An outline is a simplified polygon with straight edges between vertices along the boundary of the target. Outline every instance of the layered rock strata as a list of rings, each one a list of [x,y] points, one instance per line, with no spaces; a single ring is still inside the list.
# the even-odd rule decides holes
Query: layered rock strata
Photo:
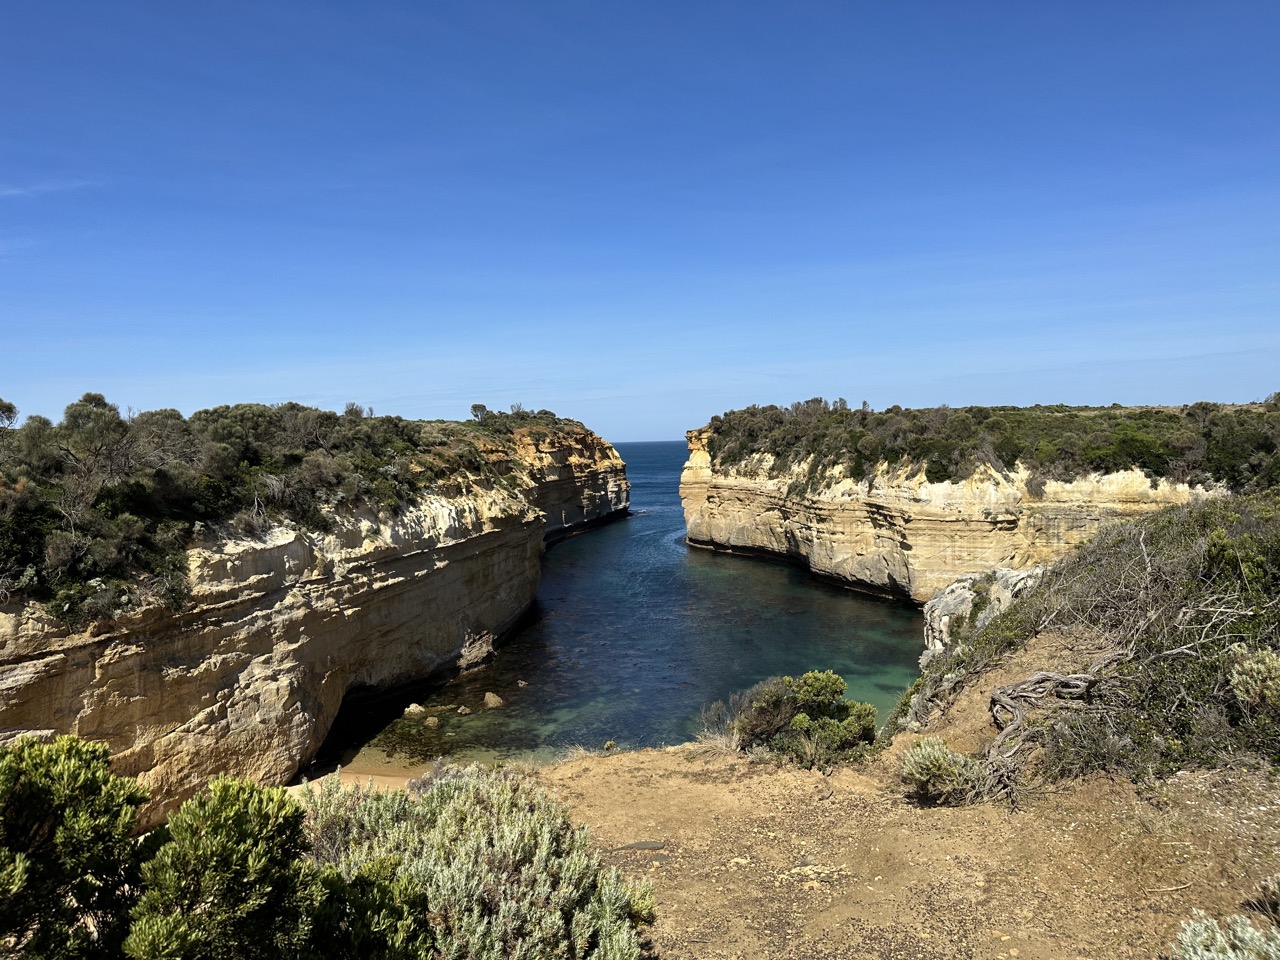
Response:
[[[924,603],[960,575],[1048,564],[1094,534],[1103,522],[1142,514],[1210,495],[1205,490],[1162,480],[1153,481],[1137,470],[1083,477],[1069,482],[1037,481],[1021,469],[1007,476],[985,466],[963,481],[930,483],[921,471],[880,467],[870,479],[847,477],[838,469],[812,478],[804,462],[774,476],[772,457],[760,454],[732,467],[714,464],[708,451],[709,431],[701,430],[688,433],[690,456],[683,469],[680,487],[690,545],[724,551],[764,555],[795,561],[817,574],[859,589]]]
[[[280,525],[259,538],[205,542],[187,553],[192,602],[181,614],[148,606],[77,633],[60,626],[38,604],[0,606],[0,738],[9,739],[24,732],[71,733],[109,743],[118,772],[140,776],[162,808],[174,805],[221,771],[268,784],[285,783],[315,755],[349,689],[395,685],[480,661],[530,606],[537,591],[544,540],[627,512],[629,495],[624,465],[613,448],[592,433],[517,437],[517,454],[507,488],[475,489],[459,496],[425,496],[392,519],[370,513],[335,515],[331,532],[323,535]]]

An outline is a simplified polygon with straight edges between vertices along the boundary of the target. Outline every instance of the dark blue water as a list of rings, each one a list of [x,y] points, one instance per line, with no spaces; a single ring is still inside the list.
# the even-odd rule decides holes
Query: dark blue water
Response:
[[[687,547],[677,479],[687,453],[683,442],[617,444],[632,484],[633,516],[552,546],[547,554],[534,619],[501,647],[493,664],[431,693],[408,695],[390,714],[415,700],[439,716],[439,727],[428,727],[422,718],[394,720],[361,753],[392,755],[409,762],[448,754],[459,759],[540,758],[577,744],[597,749],[611,739],[621,748],[683,742],[695,736],[700,708],[771,675],[832,668],[846,678],[850,698],[871,701],[885,714],[915,677],[922,645],[921,620],[917,611],[818,582],[796,568],[767,561],[719,555]],[[488,712],[481,706],[487,690],[500,695],[506,705]],[[348,742],[341,752],[348,763],[360,742]],[[472,715],[458,716],[456,705],[470,706]]]

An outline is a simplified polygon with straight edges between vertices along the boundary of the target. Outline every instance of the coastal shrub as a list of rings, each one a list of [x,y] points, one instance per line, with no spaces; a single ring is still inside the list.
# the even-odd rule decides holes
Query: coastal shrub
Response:
[[[1172,953],[1172,960],[1280,960],[1280,931],[1274,927],[1263,929],[1256,928],[1246,916],[1232,915],[1221,924],[1197,909],[1191,919],[1184,922],[1177,936]]]
[[[1235,660],[1229,678],[1230,688],[1243,709],[1250,711],[1271,711],[1280,710],[1280,655],[1269,649],[1252,649],[1238,644],[1229,649]]]
[[[846,682],[830,670],[808,672],[799,677],[771,677],[730,698],[728,705],[718,701],[703,709],[701,739],[728,742],[737,750],[761,749],[810,767],[821,766],[850,757],[875,738],[876,709],[870,704],[845,700]]]
[[[409,791],[379,791],[372,788],[342,787],[332,778],[302,795],[315,863],[332,868],[350,883],[382,883],[399,910],[389,909],[383,896],[383,924],[406,943],[451,957],[541,958],[555,956],[608,959],[640,957],[642,947],[636,925],[653,920],[653,895],[647,884],[629,884],[614,870],[601,865],[583,828],[573,828],[566,811],[529,778],[507,771],[486,772],[475,768],[448,770]]]
[[[974,758],[951,749],[942,738],[926,737],[914,743],[903,759],[902,780],[920,802],[932,805],[960,805],[978,801],[986,794],[986,767]]]
[[[0,751],[0,954],[33,957],[89,958],[118,956],[139,881],[139,865],[146,848],[133,836],[136,811],[147,795],[134,781],[111,774],[107,746],[63,735],[49,744],[27,737]]]
[[[210,784],[208,791],[186,801],[168,820],[168,839],[141,869],[145,889],[133,911],[134,920],[123,950],[135,960],[181,957],[185,960],[220,960],[225,957],[264,959],[298,955],[308,940],[310,909],[314,879],[301,860],[306,847],[302,809],[280,789],[261,788],[246,782],[219,777]]]

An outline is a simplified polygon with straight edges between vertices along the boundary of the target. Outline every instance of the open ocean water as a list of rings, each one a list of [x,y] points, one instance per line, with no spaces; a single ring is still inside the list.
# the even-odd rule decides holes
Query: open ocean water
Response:
[[[546,760],[576,744],[597,749],[610,739],[622,748],[678,743],[694,738],[701,708],[769,676],[831,668],[847,679],[849,698],[870,701],[885,715],[918,674],[917,661],[923,647],[921,614],[905,605],[873,599],[818,581],[797,568],[770,561],[720,555],[687,547],[677,480],[687,452],[683,441],[616,444],[628,467],[633,515],[557,544],[546,552],[537,605],[529,621],[501,646],[492,664],[443,686],[411,688],[383,700],[345,706],[317,762],[317,770],[336,763],[407,768],[442,755],[459,761]],[[430,727],[424,717],[402,718],[404,707],[417,701],[440,721]],[[489,690],[506,701],[501,708],[485,711],[481,703]],[[456,713],[460,704],[473,710],[469,716]]]

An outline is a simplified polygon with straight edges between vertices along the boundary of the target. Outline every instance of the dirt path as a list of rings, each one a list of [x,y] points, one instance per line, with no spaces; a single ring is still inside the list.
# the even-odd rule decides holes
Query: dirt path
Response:
[[[652,937],[661,958],[911,958],[919,960],[970,958],[1153,958],[1165,949],[1194,905],[1219,915],[1240,911],[1262,877],[1280,872],[1280,788],[1255,771],[1183,775],[1141,796],[1131,784],[1099,779],[1032,799],[1020,813],[992,804],[959,809],[921,809],[905,801],[896,783],[897,759],[888,754],[861,772],[841,771],[829,776],[705,754],[690,747],[574,759],[542,770],[540,778],[567,802],[624,872],[653,879],[660,913]]]

